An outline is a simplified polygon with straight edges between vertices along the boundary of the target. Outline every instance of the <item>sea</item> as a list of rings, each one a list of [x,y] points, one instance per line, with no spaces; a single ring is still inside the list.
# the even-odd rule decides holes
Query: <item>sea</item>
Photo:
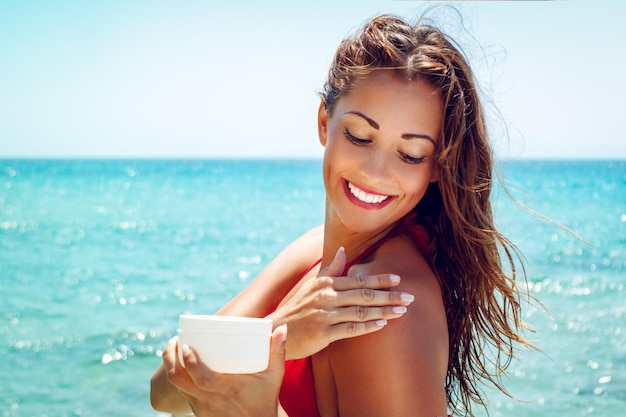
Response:
[[[167,341],[177,333],[178,316],[183,313],[211,314],[248,285],[269,261],[294,238],[323,221],[324,199],[320,160],[121,160],[1,159],[0,164],[0,416],[161,416],[149,404],[149,381]],[[526,334],[537,348],[521,350],[503,379],[511,397],[485,386],[488,412],[476,406],[476,416],[625,416],[626,397],[626,161],[518,160],[501,162],[497,170],[503,181],[493,189],[494,213],[497,225],[525,256],[527,280],[519,283],[532,297],[524,298],[524,317],[531,329]]]

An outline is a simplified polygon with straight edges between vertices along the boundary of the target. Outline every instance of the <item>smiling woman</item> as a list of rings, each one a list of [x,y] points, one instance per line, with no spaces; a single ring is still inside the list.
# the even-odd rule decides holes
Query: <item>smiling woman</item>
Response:
[[[323,175],[326,197],[324,224],[302,235],[274,259],[244,291],[219,310],[218,314],[271,318],[275,329],[271,364],[267,371],[246,376],[219,375],[200,362],[192,350],[172,339],[163,353],[163,363],[152,378],[152,401],[156,409],[172,412],[194,412],[198,415],[287,415],[294,417],[444,416],[448,410],[472,415],[472,403],[484,404],[478,384],[487,381],[504,390],[498,379],[510,360],[516,343],[525,345],[515,270],[504,272],[500,252],[512,263],[515,249],[494,227],[490,202],[492,158],[482,110],[471,70],[463,56],[439,29],[419,21],[415,26],[385,14],[368,21],[360,31],[339,44],[318,108],[318,136],[324,148]]]
[[[402,217],[420,201],[430,183],[436,180],[435,146],[440,137],[443,115],[441,99],[433,88],[423,81],[408,82],[389,72],[379,72],[359,81],[351,93],[340,99],[330,114],[321,104],[318,117],[320,142],[326,149],[323,168],[324,182],[332,210],[344,223],[361,230],[354,222],[358,222],[371,232],[384,234],[384,230]],[[366,211],[355,211],[355,207]]]

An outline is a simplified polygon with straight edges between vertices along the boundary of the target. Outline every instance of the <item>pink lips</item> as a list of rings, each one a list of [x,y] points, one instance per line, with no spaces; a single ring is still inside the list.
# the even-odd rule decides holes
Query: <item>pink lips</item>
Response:
[[[382,194],[369,190],[367,190],[353,183],[351,183],[346,180],[344,183],[344,190],[349,200],[354,204],[362,208],[370,210],[377,210],[383,208],[395,198],[393,196]]]

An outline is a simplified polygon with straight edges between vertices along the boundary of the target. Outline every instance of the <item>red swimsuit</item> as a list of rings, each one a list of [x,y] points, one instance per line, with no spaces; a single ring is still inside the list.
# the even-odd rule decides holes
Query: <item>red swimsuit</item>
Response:
[[[317,405],[312,368],[311,357],[285,361],[285,372],[279,397],[281,405],[290,417],[320,417]],[[344,272],[345,275],[349,268],[374,252],[387,240],[405,231],[409,233],[420,252],[428,259],[428,253],[429,237],[424,227],[414,223],[414,216],[408,216],[385,237],[362,253],[346,265]],[[321,261],[321,258],[304,273],[303,277]]]

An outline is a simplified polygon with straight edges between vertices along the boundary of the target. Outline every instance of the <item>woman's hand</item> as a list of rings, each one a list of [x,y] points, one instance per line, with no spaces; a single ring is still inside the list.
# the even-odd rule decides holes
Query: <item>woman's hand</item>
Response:
[[[387,290],[398,285],[401,277],[391,274],[386,274],[363,276],[342,276],[346,262],[345,251],[341,248],[329,266],[315,277],[308,279],[301,285],[297,287],[287,296],[288,300],[274,312],[266,317],[273,319],[274,325],[288,324],[290,336],[287,342],[287,359],[296,359],[310,356],[322,350],[334,341],[363,335],[380,330],[387,324],[387,320],[399,318],[406,312],[406,307],[415,299],[411,294]]]
[[[285,344],[287,333],[287,326],[280,326],[272,333],[269,365],[266,371],[254,374],[222,374],[214,372],[201,361],[194,350],[185,345],[179,346],[177,336],[170,340],[163,353],[163,361],[168,380],[177,388],[187,400],[196,417],[218,416],[233,417],[277,417],[280,409],[278,397],[284,372]],[[184,366],[178,361],[177,349],[182,349]]]

